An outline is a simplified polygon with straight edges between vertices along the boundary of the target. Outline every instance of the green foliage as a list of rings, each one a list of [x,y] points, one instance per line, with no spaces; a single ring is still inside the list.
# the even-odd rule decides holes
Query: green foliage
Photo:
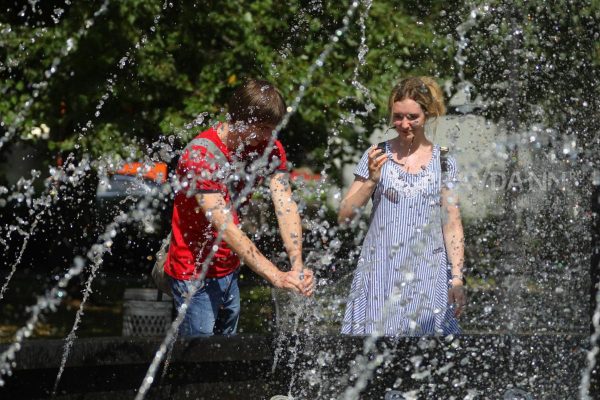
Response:
[[[14,125],[21,136],[43,122],[51,128],[49,148],[65,150],[72,149],[79,143],[80,149],[98,156],[107,152],[123,154],[123,146],[134,138],[154,140],[161,135],[178,134],[184,142],[195,133],[183,127],[205,111],[213,118],[221,117],[230,91],[246,77],[264,77],[279,86],[290,104],[310,66],[324,49],[334,31],[342,26],[346,5],[299,3],[288,4],[268,0],[216,2],[207,1],[175,2],[163,9],[163,0],[109,2],[106,12],[94,17],[102,2],[49,2],[64,9],[64,13],[54,19],[50,3],[41,14],[28,7],[25,17],[17,15],[20,9],[9,9],[1,20],[3,97],[0,101],[0,110],[5,127],[11,125],[38,83],[40,92],[24,113],[25,121]],[[378,109],[358,123],[370,129],[386,117],[385,102],[392,83],[406,73],[427,73],[447,76],[447,39],[436,37],[430,26],[440,13],[420,13],[408,3],[404,6],[376,2],[371,8],[366,27],[368,52],[365,66],[360,67],[358,80],[371,90],[372,100]],[[358,140],[355,130],[339,122],[349,111],[364,108],[365,98],[352,82],[360,39],[360,29],[355,14],[348,33],[335,47],[324,67],[317,71],[298,112],[282,135],[290,150],[291,157],[297,164],[316,161],[318,166],[324,161],[327,138],[333,128],[340,129],[344,137],[353,144]],[[440,9],[442,2],[431,2],[430,10]]]
[[[4,130],[12,126],[21,137],[43,123],[50,127],[49,149],[77,149],[97,156],[107,153],[124,155],[124,145],[143,138],[147,144],[162,136],[175,135],[184,143],[201,127],[185,127],[204,112],[210,118],[222,118],[228,95],[246,77],[261,77],[278,84],[290,104],[310,67],[342,24],[348,5],[329,2],[276,2],[271,0],[197,1],[129,0],[111,1],[102,13],[102,1],[72,2],[52,0],[36,6],[10,7],[0,17],[0,66],[1,88],[0,109]],[[373,2],[366,20],[366,44],[368,48],[364,65],[357,65],[361,35],[360,18],[366,7],[362,2],[352,19],[347,34],[335,45],[324,66],[315,73],[299,109],[281,135],[293,162],[318,169],[333,156],[348,162],[353,155],[347,146],[364,149],[364,134],[387,119],[386,101],[392,85],[408,73],[434,75],[442,82],[455,78],[456,27],[468,18],[470,7],[462,2],[431,0],[399,2]],[[536,112],[532,104],[542,106],[547,116],[559,106],[562,118],[569,113],[553,92],[566,93],[573,87],[574,107],[579,107],[594,82],[582,74],[600,60],[597,34],[598,2],[576,4],[559,2],[547,5],[540,0],[516,4],[500,1],[492,3],[492,10],[467,33],[465,74],[491,103],[489,116],[499,118],[516,113],[522,120]],[[328,138],[335,134],[340,141],[326,151]],[[520,38],[509,35],[515,25],[524,30]],[[373,103],[376,110],[365,114],[365,104]],[[358,89],[355,79],[370,90],[367,94]],[[362,115],[352,120],[351,111]],[[546,71],[551,63],[556,71]],[[493,23],[497,32],[489,33]],[[335,168],[329,173],[335,178]]]
[[[596,1],[509,1],[502,0],[489,2],[487,12],[477,17],[475,26],[465,34],[469,44],[465,50],[465,73],[489,103],[488,116],[494,119],[503,119],[513,128],[539,122],[563,130],[585,134],[591,124],[589,108],[596,104],[600,76],[595,66],[600,60],[598,49],[599,38],[600,4]]]

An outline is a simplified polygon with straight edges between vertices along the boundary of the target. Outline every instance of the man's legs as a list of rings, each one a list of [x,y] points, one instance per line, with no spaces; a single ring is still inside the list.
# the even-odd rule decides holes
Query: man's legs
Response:
[[[180,325],[179,332],[182,337],[209,336],[213,335],[216,317],[221,303],[221,297],[219,294],[218,283],[211,279],[205,281],[201,283],[190,280],[186,281],[172,279],[172,289],[175,306],[178,311],[189,295],[193,291],[194,285],[202,285],[194,294],[190,302],[186,313],[184,319]]]
[[[238,271],[221,278],[209,278],[204,280],[192,299],[180,328],[181,337],[208,336],[215,334],[231,335],[236,333],[239,319],[240,307],[240,299],[238,283]],[[193,281],[183,281],[172,278],[172,289],[176,308],[178,311],[197,283]]]
[[[220,286],[223,294],[222,301],[223,299],[222,307],[219,311],[215,327],[215,333],[225,335],[236,335],[240,312],[240,295],[238,283],[239,270],[219,280]]]

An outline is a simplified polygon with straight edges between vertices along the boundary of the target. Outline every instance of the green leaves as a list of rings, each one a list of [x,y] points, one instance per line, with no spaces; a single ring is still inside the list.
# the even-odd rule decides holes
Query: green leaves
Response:
[[[33,100],[18,130],[26,131],[42,121],[50,126],[52,146],[66,148],[74,146],[82,126],[91,125],[85,137],[86,147],[119,154],[119,147],[133,137],[153,141],[160,135],[193,134],[182,128],[202,112],[222,117],[230,91],[246,77],[262,77],[279,86],[289,104],[297,94],[299,85],[336,30],[340,28],[347,9],[345,5],[329,3],[233,0],[226,2],[196,1],[166,3],[162,0],[123,0],[109,3],[107,13],[93,17],[99,6],[96,2],[72,2],[58,23],[29,19],[27,23],[4,16],[0,17],[0,74],[1,82],[0,111],[3,121],[10,124],[28,101]],[[281,135],[289,148],[294,149],[290,156],[297,165],[307,162],[319,169],[330,155],[325,151],[328,139],[335,131],[348,144],[362,147],[363,134],[357,133],[354,124],[369,132],[387,119],[386,101],[392,86],[405,75],[434,75],[442,82],[455,76],[456,27],[467,19],[470,10],[456,1],[409,2],[400,3],[374,2],[365,20],[366,46],[365,64],[357,67],[361,38],[360,15],[365,12],[364,5],[359,6],[346,34],[335,45],[324,65],[317,70],[296,115]],[[590,47],[578,39],[595,29],[589,23],[598,12],[595,5],[586,5],[579,14],[567,13],[562,20],[552,16],[565,14],[558,6],[541,8],[525,2],[518,7],[530,11],[530,21],[519,25],[525,27],[520,55],[533,61],[515,65],[511,42],[505,40],[511,29],[511,20],[502,17],[480,23],[468,33],[469,44],[465,52],[465,78],[473,81],[483,95],[493,98],[506,98],[507,85],[496,85],[509,79],[503,72],[516,68],[531,77],[531,82],[521,82],[528,96],[521,99],[553,106],[547,99],[551,80],[543,72],[549,63],[574,73],[572,56],[592,59],[581,68],[599,64],[600,52],[597,39]],[[352,123],[345,122],[350,113],[364,114],[366,104],[373,101],[375,111],[357,118]],[[369,90],[368,97],[353,84],[354,78]],[[502,115],[507,102],[495,102],[499,107],[495,115]],[[35,99],[33,83],[40,83]],[[529,88],[535,85],[542,88],[536,92]],[[502,14],[495,10],[490,16]],[[577,20],[568,17],[577,14]]]
[[[60,23],[46,27],[34,24],[13,26],[12,34],[1,38],[13,44],[3,55],[5,64],[17,65],[4,75],[7,79],[0,105],[5,122],[10,120],[11,111],[20,107],[18,99],[30,97],[29,82],[44,82],[48,85],[35,100],[27,121],[17,128],[26,129],[35,123],[34,115],[45,115],[45,122],[51,126],[50,148],[71,149],[77,144],[81,126],[91,125],[80,148],[94,152],[121,153],[121,148],[132,136],[152,140],[158,136],[184,133],[183,126],[204,111],[217,116],[225,108],[228,95],[233,87],[247,77],[261,77],[272,81],[281,88],[290,103],[300,82],[341,24],[346,8],[332,5],[284,4],[267,0],[218,2],[201,1],[176,3],[163,9],[164,1],[124,0],[109,4],[109,9],[80,35],[80,30],[94,10],[91,4],[73,3]],[[366,99],[351,83],[361,36],[354,18],[348,34],[338,43],[324,66],[317,71],[297,114],[282,135],[290,148],[302,147],[302,153],[321,163],[329,133],[351,109],[338,99],[349,97],[352,108],[359,109]],[[386,114],[383,106],[392,83],[404,72],[396,64],[397,59],[412,57],[415,50],[432,42],[433,35],[430,29],[417,25],[405,11],[399,12],[388,5],[375,2],[367,22],[367,64],[360,69],[359,80],[371,89],[378,111],[358,122],[370,129]],[[56,72],[48,79],[43,75],[57,56],[60,61]],[[346,126],[338,126],[352,142],[355,131]],[[72,52],[65,57],[61,52],[70,38]],[[27,52],[18,52],[18,46],[27,43]]]

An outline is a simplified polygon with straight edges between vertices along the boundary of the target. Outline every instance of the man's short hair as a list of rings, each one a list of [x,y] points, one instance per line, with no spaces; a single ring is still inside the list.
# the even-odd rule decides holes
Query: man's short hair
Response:
[[[279,124],[285,115],[286,109],[286,105],[282,95],[277,88],[268,82],[263,80],[250,79],[244,82],[240,87],[235,90],[230,99],[228,105],[228,111],[231,123],[238,122],[252,124],[267,124],[275,126]]]

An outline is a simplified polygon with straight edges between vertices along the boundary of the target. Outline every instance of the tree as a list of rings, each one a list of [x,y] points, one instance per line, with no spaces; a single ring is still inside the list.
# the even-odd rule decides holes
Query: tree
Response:
[[[173,135],[184,142],[211,119],[221,117],[229,93],[242,79],[252,76],[264,77],[278,85],[291,103],[307,70],[342,24],[347,6],[301,1],[288,4],[268,0],[215,2],[208,1],[178,2],[127,0],[116,2],[73,2],[61,0],[21,6],[18,1],[1,16],[1,72],[3,80],[0,108],[5,129],[14,131],[16,137],[30,137],[42,123],[50,129],[47,145],[52,150],[88,152],[96,156],[118,153],[123,157],[139,157],[147,145],[162,137]],[[375,111],[352,122],[370,130],[384,119],[388,92],[399,77],[409,73],[428,73],[444,78],[450,75],[452,62],[447,53],[451,40],[437,36],[431,28],[440,17],[442,1],[396,5],[377,2],[370,7],[366,23],[366,45],[369,49],[364,65],[356,65],[362,30],[358,23],[360,14],[367,11],[366,2],[361,4],[350,22],[350,29],[335,46],[324,66],[317,70],[298,110],[283,133],[293,162],[323,165],[328,136],[334,131],[353,146],[361,139],[351,124],[339,123],[353,111],[365,111],[365,103],[374,102]],[[353,82],[357,78],[371,92],[359,91]]]

